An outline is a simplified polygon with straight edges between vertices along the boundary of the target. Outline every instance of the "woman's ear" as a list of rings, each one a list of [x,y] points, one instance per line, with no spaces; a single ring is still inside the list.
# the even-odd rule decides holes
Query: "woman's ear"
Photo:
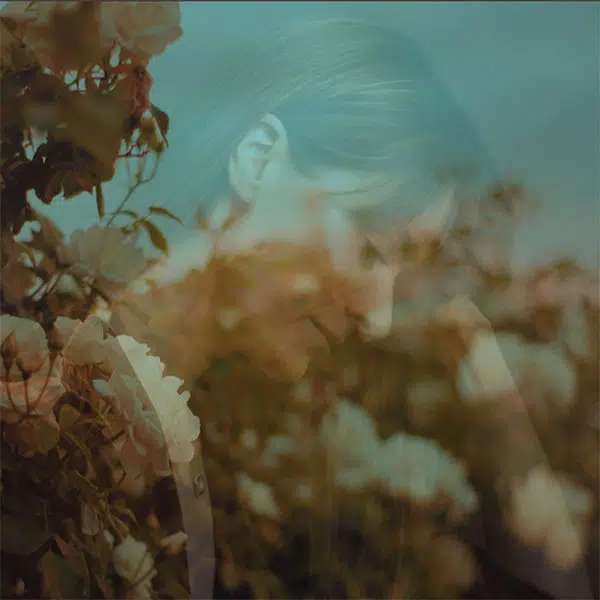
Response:
[[[288,156],[288,143],[286,131],[281,121],[275,115],[269,114],[261,119],[258,125],[250,130],[239,143],[229,160],[228,170],[230,185],[239,198],[245,202],[252,202],[260,186],[263,174],[266,168],[272,161],[282,160]]]

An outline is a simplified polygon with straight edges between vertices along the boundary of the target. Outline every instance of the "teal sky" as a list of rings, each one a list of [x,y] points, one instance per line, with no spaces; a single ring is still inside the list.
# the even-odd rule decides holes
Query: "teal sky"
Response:
[[[247,36],[250,44],[266,21],[300,18],[308,12],[369,16],[390,23],[415,40],[469,116],[501,173],[516,176],[527,183],[540,199],[539,214],[518,233],[514,254],[520,262],[538,261],[566,253],[576,254],[585,264],[597,266],[600,224],[599,81],[599,46],[600,4],[593,2],[512,2],[494,3],[462,2],[266,3],[184,3],[182,7],[184,37],[150,65],[155,81],[151,99],[172,116],[170,147],[155,181],[138,192],[131,204],[136,208],[157,203],[188,219],[194,211],[194,182],[185,178],[193,162],[194,129],[186,125],[194,116],[194,101],[184,83],[198,61],[209,57],[228,36]],[[59,203],[48,210],[65,231],[92,224],[96,218],[93,198],[84,196],[65,204]],[[117,206],[124,192],[123,183],[116,182],[107,188],[108,205]],[[176,226],[166,229],[172,244],[177,244],[184,236]]]

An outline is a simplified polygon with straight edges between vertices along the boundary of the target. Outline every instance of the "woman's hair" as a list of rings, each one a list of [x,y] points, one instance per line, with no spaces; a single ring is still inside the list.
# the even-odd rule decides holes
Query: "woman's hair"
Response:
[[[265,114],[272,113],[280,119],[287,131],[292,164],[307,176],[319,168],[334,168],[381,174],[387,182],[395,180],[404,185],[408,196],[426,179],[431,182],[448,172],[465,167],[481,169],[487,161],[484,150],[462,112],[412,44],[399,31],[365,21],[345,19],[323,19],[291,27],[265,28],[255,40],[244,40],[204,59],[205,67],[200,67],[191,79],[197,121],[193,124],[195,156],[195,178],[201,198],[212,201],[228,191],[227,160],[241,139]]]

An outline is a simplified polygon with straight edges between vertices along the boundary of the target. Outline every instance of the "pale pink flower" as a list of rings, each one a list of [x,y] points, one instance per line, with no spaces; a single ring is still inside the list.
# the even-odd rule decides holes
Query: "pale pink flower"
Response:
[[[592,497],[588,491],[573,484],[564,477],[556,477],[544,464],[532,469],[523,481],[515,481],[512,494],[512,501],[509,512],[509,525],[522,542],[531,546],[544,548],[549,559],[556,567],[568,569],[579,561],[584,551],[585,528],[592,509]]]
[[[9,315],[0,315],[0,334],[3,353],[7,353],[16,361],[19,368],[26,372],[33,372],[41,368],[48,355],[48,347],[46,334],[41,326],[34,321]]]
[[[269,438],[261,459],[261,464],[268,468],[275,468],[279,466],[279,462],[281,457],[293,455],[298,449],[298,445],[292,437],[287,435],[275,435]]]
[[[24,414],[41,416],[51,422],[55,421],[53,410],[60,397],[66,392],[62,380],[62,366],[60,358],[51,362],[48,357],[40,369],[30,375],[28,379],[24,380],[19,372],[13,367],[6,376],[2,377],[1,386],[0,405],[1,409],[0,420],[10,423],[18,422]]]
[[[187,404],[190,397],[189,392],[178,393],[183,381],[173,376],[163,376],[164,364],[156,357],[149,355],[149,347],[125,335],[110,339],[106,344],[111,346],[113,357],[106,362],[112,362],[112,374],[107,382],[94,381],[97,390],[110,400],[116,413],[124,416],[128,424],[128,436],[117,442],[122,458],[127,457],[128,467],[133,468],[132,460],[139,459],[152,465],[158,474],[169,473],[168,459],[175,463],[192,461],[194,453],[193,442],[198,438],[200,431],[200,420],[193,415]]]
[[[159,543],[160,547],[166,550],[166,555],[172,556],[180,553],[187,542],[189,536],[183,531],[179,531],[161,539]]]
[[[182,34],[180,23],[181,19],[179,2],[106,2],[101,4],[101,18],[102,34],[104,39],[116,41],[122,49],[126,51],[132,56],[142,61],[147,61],[152,57],[162,54],[168,46],[177,41]]]
[[[236,478],[239,493],[241,497],[252,511],[258,515],[274,520],[280,518],[280,512],[273,495],[271,487],[264,483],[253,480],[246,473],[239,473]]]
[[[0,383],[0,420],[11,426],[6,428],[3,433],[6,441],[15,445],[18,451],[25,456],[30,456],[41,451],[39,436],[36,426],[36,419],[41,419],[52,428],[59,429],[54,410],[58,401],[66,391],[62,379],[62,367],[60,357],[52,362],[47,357],[41,368],[34,372],[25,380],[15,365],[7,372],[3,373]]]
[[[100,364],[105,361],[108,350],[104,338],[104,328],[103,321],[95,316],[90,316],[84,322],[66,317],[59,317],[55,320],[54,327],[58,337],[57,341],[62,348],[62,357],[68,362],[78,366]]]
[[[378,457],[379,441],[374,421],[364,408],[340,397],[333,411],[325,416],[322,422],[319,437],[333,467],[333,475],[337,485],[345,489],[357,489],[369,484],[374,479],[375,467],[374,463]]]
[[[114,548],[112,558],[115,570],[122,579],[133,587],[129,591],[129,597],[140,599],[152,599],[152,580],[158,571],[154,568],[154,561],[145,543],[137,540],[131,536],[130,535]]]
[[[109,50],[112,42],[104,43],[100,36],[99,6],[95,3],[71,1],[67,2],[9,2],[2,9],[1,15],[10,18],[18,24],[23,41],[34,53],[42,66],[55,70],[77,69],[100,60]]]

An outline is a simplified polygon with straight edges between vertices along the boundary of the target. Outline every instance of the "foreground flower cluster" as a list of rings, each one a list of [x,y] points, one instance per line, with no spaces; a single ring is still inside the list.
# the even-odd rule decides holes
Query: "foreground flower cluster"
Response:
[[[35,474],[36,460],[43,459],[49,469],[61,468],[66,459],[80,452],[85,464],[83,474],[85,485],[93,489],[102,482],[104,474],[123,469],[123,477],[149,479],[171,475],[171,463],[189,463],[195,454],[193,444],[200,434],[200,421],[188,408],[189,392],[179,392],[183,382],[172,376],[163,376],[164,366],[159,359],[149,354],[149,348],[127,336],[106,336],[104,322],[93,316],[84,322],[60,316],[48,332],[33,320],[4,315],[0,319],[2,366],[0,406],[4,455],[32,459],[30,476]],[[83,533],[94,536],[113,527],[118,535],[124,530],[111,519],[109,508],[93,497],[76,512],[82,511],[81,524]],[[67,497],[73,484],[64,470],[61,475],[67,479],[56,491]],[[4,485],[10,490],[14,482],[8,473],[4,478]],[[11,551],[10,542],[3,550]]]

